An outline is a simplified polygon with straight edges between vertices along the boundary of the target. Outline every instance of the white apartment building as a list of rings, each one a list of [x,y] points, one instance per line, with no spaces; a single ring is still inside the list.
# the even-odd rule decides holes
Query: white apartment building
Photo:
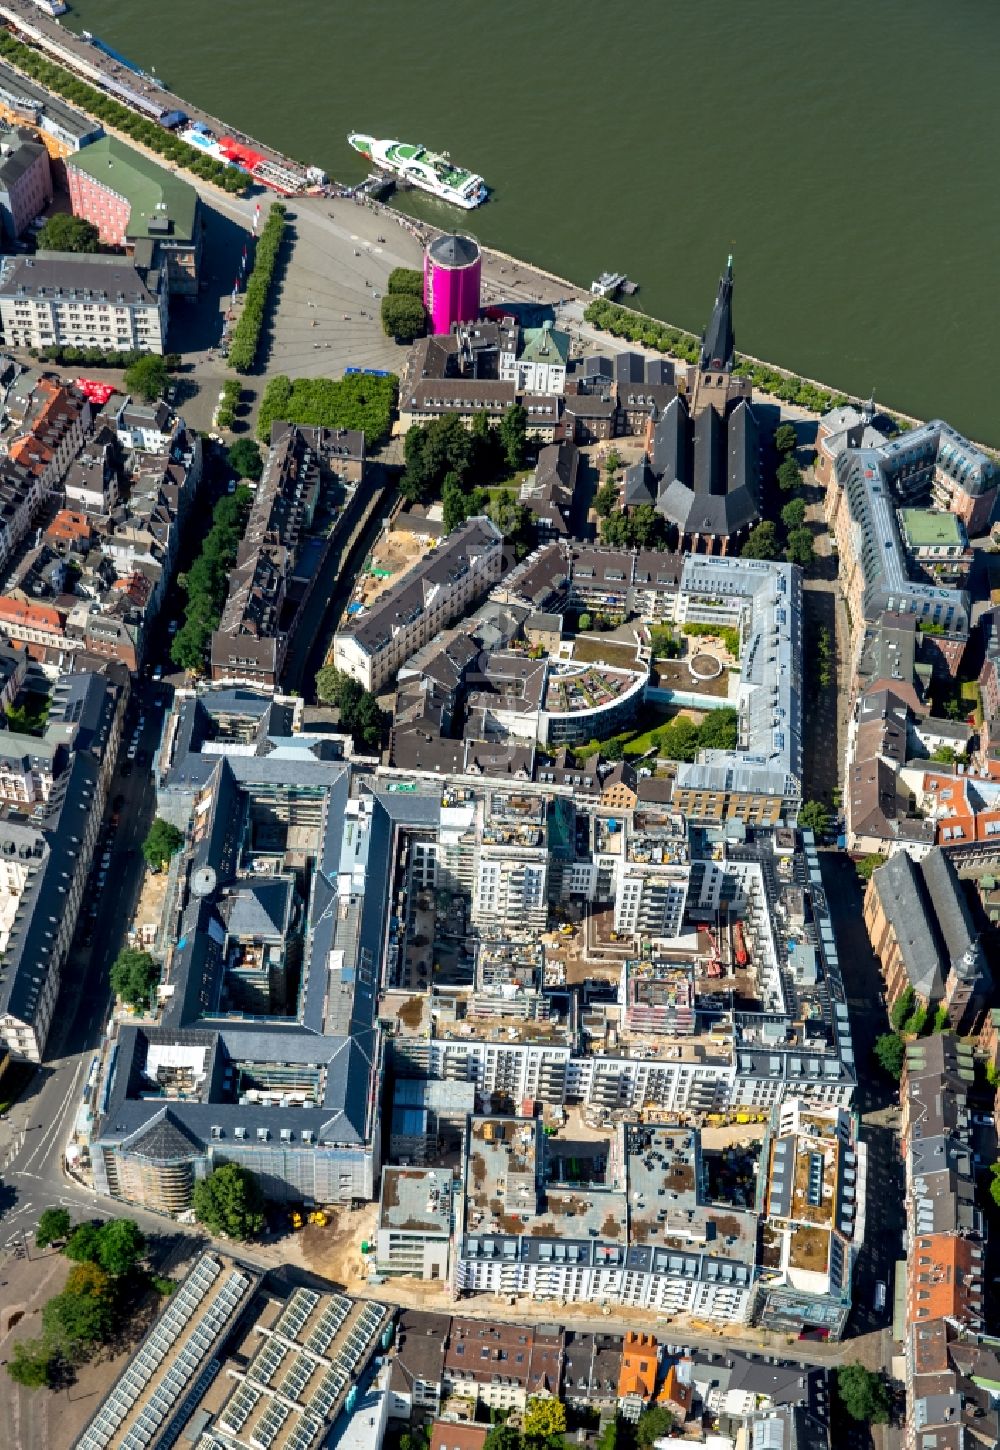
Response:
[[[467,1143],[463,1231],[456,1234],[456,1287],[459,1291],[530,1295],[534,1299],[604,1303],[671,1314],[690,1313],[719,1322],[747,1322],[752,1311],[756,1270],[757,1214],[726,1204],[720,1218],[703,1197],[699,1136],[679,1125],[617,1129],[608,1143],[607,1159],[588,1179],[560,1182],[558,1161],[549,1161],[538,1121],[513,1118],[472,1118]],[[668,1200],[660,1194],[668,1171],[671,1188]]]
[[[478,926],[493,926],[505,931],[543,931],[547,924],[548,907],[547,898],[548,855],[546,847],[521,847],[504,844],[480,846],[472,908],[472,919]]]
[[[168,298],[165,277],[151,270],[145,272],[121,257],[98,254],[43,252],[33,256],[17,255],[0,259],[0,327],[7,345],[29,347],[70,346],[163,353],[166,339]]]
[[[447,1281],[452,1224],[453,1177],[451,1168],[383,1167],[378,1225],[376,1235],[376,1261],[380,1273],[440,1282]]]
[[[625,863],[615,902],[615,928],[617,932],[656,938],[672,938],[681,932],[689,872],[687,865],[666,865],[630,861]]]
[[[0,801],[15,803],[20,806],[29,806],[48,800],[53,788],[55,762],[60,749],[57,743],[49,739],[20,734],[6,730],[0,733]]]
[[[367,690],[377,692],[390,681],[408,658],[443,629],[469,611],[490,586],[500,579],[503,566],[503,537],[494,524],[484,516],[470,519],[404,575],[398,585],[379,597],[368,610],[356,615],[335,633],[333,665],[359,681]]]
[[[554,330],[550,321],[545,321],[541,327],[523,330],[520,348],[516,358],[502,348],[500,360],[500,380],[507,382],[513,382],[519,394],[528,393],[555,396],[564,395],[570,342],[569,334]]]

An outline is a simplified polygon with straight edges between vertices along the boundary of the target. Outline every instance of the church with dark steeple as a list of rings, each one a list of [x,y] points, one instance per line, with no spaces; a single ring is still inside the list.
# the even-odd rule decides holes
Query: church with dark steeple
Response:
[[[677,394],[652,425],[647,440],[647,458],[626,479],[626,504],[651,501],[671,526],[672,544],[683,551],[716,554],[734,553],[760,516],[761,474],[759,431],[751,404],[751,381],[734,373],[735,349],[732,309],[734,280],[731,256],[720,281],[711,320],[703,335],[698,362],[688,367],[685,391]]]

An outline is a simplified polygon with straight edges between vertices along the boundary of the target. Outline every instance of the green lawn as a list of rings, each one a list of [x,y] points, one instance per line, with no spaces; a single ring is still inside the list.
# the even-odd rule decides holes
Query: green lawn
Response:
[[[653,747],[652,735],[672,719],[678,712],[675,708],[660,706],[647,708],[642,711],[644,730],[635,729],[627,730],[601,740],[592,740],[582,745],[571,747],[578,758],[583,758],[605,747],[613,739],[622,742],[626,758],[640,756]]]

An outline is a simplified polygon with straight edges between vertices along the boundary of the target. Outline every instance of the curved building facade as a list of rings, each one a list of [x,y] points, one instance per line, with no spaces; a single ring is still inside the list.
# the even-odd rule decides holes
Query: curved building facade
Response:
[[[479,246],[473,239],[455,234],[446,234],[431,242],[426,249],[424,259],[424,303],[431,322],[431,333],[448,334],[456,323],[473,321],[480,315],[481,255]]]

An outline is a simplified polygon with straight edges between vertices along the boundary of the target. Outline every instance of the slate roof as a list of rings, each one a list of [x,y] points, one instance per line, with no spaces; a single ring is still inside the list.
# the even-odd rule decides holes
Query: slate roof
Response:
[[[100,763],[113,720],[117,693],[111,680],[96,674],[83,673],[62,679],[53,694],[56,727],[62,718],[77,716],[77,729],[70,733],[70,743],[75,745],[65,769],[57,774],[48,801],[35,812],[30,823],[0,820],[0,856],[21,860],[32,869],[19,904],[18,916],[0,960],[0,1015],[7,1014],[31,1024],[47,974],[61,969],[62,961],[55,959],[51,909],[65,894],[70,883],[89,867],[89,858],[81,860],[81,845],[88,819],[100,797]]]
[[[34,166],[41,155],[45,154],[45,147],[32,139],[25,139],[11,152],[0,160],[0,187],[8,189],[16,184]]]
[[[916,862],[905,851],[898,852],[874,872],[872,880],[886,918],[890,922],[900,948],[908,980],[916,992],[928,1000],[939,1000],[943,994],[945,981],[952,967],[963,973],[974,973],[981,963],[978,936],[965,894],[951,859],[936,846]]]
[[[188,755],[179,755],[168,773],[166,799],[197,787],[206,792],[186,879],[209,867],[215,872],[206,894],[187,897],[166,981],[172,991],[157,1026],[123,1026],[98,1117],[97,1137],[103,1142],[138,1142],[169,1105],[169,1125],[190,1139],[197,1157],[213,1139],[279,1140],[283,1130],[306,1142],[369,1148],[377,1037],[374,963],[378,963],[388,906],[394,833],[398,823],[433,823],[440,811],[440,795],[400,794],[360,787],[360,795],[351,797],[351,768],[342,761],[318,759],[309,737],[258,737],[250,753],[201,754],[212,716],[245,708],[250,721],[272,718],[271,702],[246,691],[218,691],[183,703],[178,722]],[[249,888],[236,873],[253,788],[275,784],[314,788],[324,801],[303,939],[302,979],[297,1020],[229,1016],[220,1010],[225,928],[220,913],[230,912],[229,928],[266,936],[284,923],[291,896],[288,882],[256,879]],[[323,1072],[322,1100],[312,1106],[275,1106],[238,1100],[231,1085],[234,1065],[257,1062],[312,1064]],[[149,1096],[142,1072],[152,1044],[204,1047],[210,1067],[198,1092],[180,1098]],[[225,895],[229,882],[236,886],[237,898]]]
[[[928,914],[920,887],[918,867],[906,851],[899,851],[875,871],[872,878],[884,912],[891,925],[902,954],[908,979],[915,991],[928,1000],[940,1000],[944,986],[942,967],[934,937],[933,924]]]
[[[47,251],[39,251],[32,257],[18,255],[0,258],[0,297],[22,296],[51,302],[60,288],[62,300],[69,301],[89,291],[94,295],[91,300],[116,302],[120,294],[125,304],[158,306],[159,274],[151,272],[146,275],[126,258],[110,255]]]
[[[725,538],[751,526],[760,516],[759,438],[756,420],[748,401],[740,399],[726,417],[708,406],[691,419],[686,398],[680,394],[669,403],[654,431],[650,460],[653,471],[658,475],[657,510],[683,533],[699,533]]]
[[[731,369],[735,361],[735,346],[732,313],[733,279],[732,257],[720,279],[716,300],[710,321],[702,340],[700,359],[702,367]]]
[[[479,246],[473,239],[457,234],[444,234],[436,239],[428,249],[431,258],[436,265],[452,268],[469,266],[481,256]]]

